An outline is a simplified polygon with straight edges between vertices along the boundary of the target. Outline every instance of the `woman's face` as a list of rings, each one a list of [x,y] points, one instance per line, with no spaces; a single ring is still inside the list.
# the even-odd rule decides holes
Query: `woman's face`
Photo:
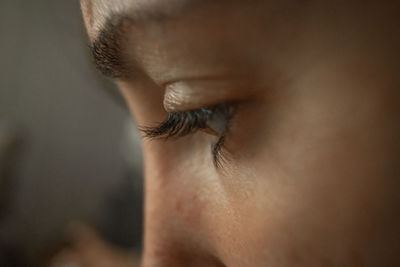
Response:
[[[105,73],[115,77],[137,122],[151,138],[143,138],[145,162],[145,247],[143,266],[395,266],[399,265],[400,181],[400,74],[400,19],[398,1],[302,1],[294,0],[276,1],[114,0],[82,0],[83,11],[98,67]],[[188,135],[163,137],[190,132]]]

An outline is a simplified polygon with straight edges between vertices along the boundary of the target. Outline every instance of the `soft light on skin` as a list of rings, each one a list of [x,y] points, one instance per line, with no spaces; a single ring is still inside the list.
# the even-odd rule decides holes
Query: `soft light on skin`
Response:
[[[198,109],[205,107],[213,106],[217,104],[239,100],[250,99],[257,93],[257,89],[251,87],[244,81],[237,80],[211,79],[205,79],[201,80],[189,80],[176,82],[166,86],[164,97],[164,107],[167,112],[179,112]]]
[[[145,233],[143,266],[273,266],[400,266],[400,236],[400,193],[400,158],[400,89],[400,63],[399,9],[397,1],[354,1],[185,1],[184,9],[175,8],[174,2],[157,0],[145,7],[157,14],[166,12],[174,17],[158,16],[156,21],[142,20],[126,31],[123,55],[138,71],[118,83],[139,125],[150,125],[164,120],[168,111],[185,111],[233,101],[238,102],[238,109],[230,124],[225,144],[230,157],[220,170],[213,165],[210,149],[216,138],[202,132],[168,142],[143,140],[146,182]],[[103,4],[99,15],[93,15],[94,27],[87,26],[91,37],[96,35],[104,20],[114,12],[112,7]],[[126,8],[124,15],[141,12],[139,6],[148,0],[119,0]],[[103,0],[91,0],[100,7]]]

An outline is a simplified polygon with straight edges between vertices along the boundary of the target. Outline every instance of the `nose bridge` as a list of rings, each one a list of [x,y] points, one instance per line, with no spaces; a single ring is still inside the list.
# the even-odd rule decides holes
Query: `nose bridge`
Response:
[[[185,203],[182,199],[181,193],[177,192],[174,194],[171,193],[172,184],[164,185],[159,185],[150,184],[152,179],[149,177],[146,182],[145,213],[145,231],[144,242],[143,267],[184,266],[195,266],[193,258],[197,258],[193,255],[199,254],[198,249],[191,240],[193,236],[189,225],[183,221],[183,212]],[[208,266],[206,265],[197,265],[200,266]],[[187,264],[193,262],[189,265]]]
[[[147,239],[147,242],[152,242],[145,245],[146,246],[142,261],[142,267],[172,267],[170,266],[179,267],[224,267],[225,265],[218,259],[214,256],[208,253],[201,249],[186,244],[186,248],[184,244],[168,244],[161,242],[158,240],[153,240]]]
[[[145,223],[144,252],[142,262],[142,267],[185,266],[224,266],[213,254],[207,240],[207,235],[204,231],[203,219],[204,213],[204,204],[202,199],[200,199],[195,190],[191,190],[187,188],[180,188],[183,186],[182,182],[176,182],[186,177],[177,178],[155,176],[153,172],[149,172],[146,180],[145,185]]]
[[[164,162],[155,161],[153,157],[152,161],[147,160],[145,186],[145,204],[144,213],[145,217],[144,230],[144,250],[142,262],[142,267],[182,266],[186,266],[180,263],[182,256],[178,254],[179,249],[176,244],[179,243],[179,231],[176,230],[176,217],[175,212],[172,207],[179,197],[180,191],[173,193],[174,189],[179,190],[169,177],[170,170],[163,170]],[[157,167],[151,167],[148,165],[155,166]]]
[[[200,236],[193,232],[189,226],[185,226],[178,214],[168,208],[169,204],[162,206],[154,207],[152,203],[146,210],[145,234],[144,243],[144,252],[142,262],[142,267],[165,267],[173,266],[177,267],[202,266],[224,266],[208,249],[203,243]],[[163,201],[159,201],[159,206]]]

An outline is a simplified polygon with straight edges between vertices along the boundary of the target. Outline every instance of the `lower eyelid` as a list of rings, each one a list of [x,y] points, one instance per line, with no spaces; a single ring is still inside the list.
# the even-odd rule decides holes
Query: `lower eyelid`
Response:
[[[222,135],[216,131],[212,128],[211,127],[207,127],[207,128],[201,130],[204,132],[210,135],[217,136],[215,137],[219,137]]]

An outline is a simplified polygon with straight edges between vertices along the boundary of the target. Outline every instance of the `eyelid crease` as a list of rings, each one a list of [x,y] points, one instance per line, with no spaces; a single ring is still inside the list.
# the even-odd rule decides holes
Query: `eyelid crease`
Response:
[[[176,82],[166,85],[164,97],[164,107],[167,112],[180,112],[190,110],[195,110],[204,107],[216,105],[220,103],[233,102],[251,94],[251,90],[247,89],[244,82],[233,80],[188,80],[186,81],[182,81]]]

